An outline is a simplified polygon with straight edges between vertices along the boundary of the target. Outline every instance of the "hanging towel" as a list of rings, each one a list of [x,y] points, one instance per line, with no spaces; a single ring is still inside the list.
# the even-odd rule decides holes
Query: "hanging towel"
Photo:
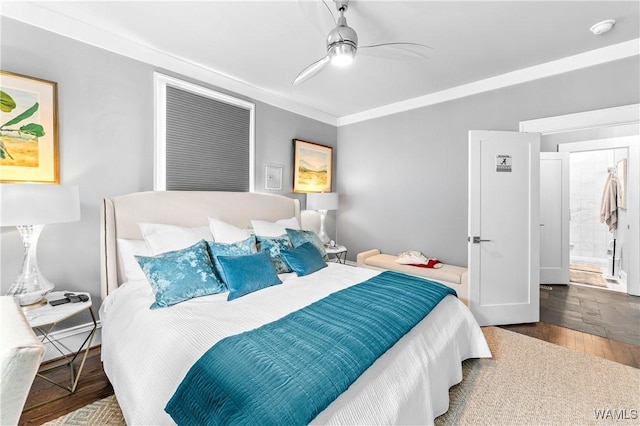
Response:
[[[601,201],[600,220],[601,223],[606,223],[610,232],[614,232],[617,228],[617,182],[613,173],[609,173],[604,188]]]

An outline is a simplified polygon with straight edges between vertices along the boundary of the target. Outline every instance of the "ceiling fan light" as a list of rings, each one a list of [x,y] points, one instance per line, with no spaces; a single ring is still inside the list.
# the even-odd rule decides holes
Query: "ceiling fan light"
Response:
[[[337,66],[346,66],[350,64],[353,60],[356,54],[357,48],[349,44],[345,43],[339,43],[341,44],[336,44],[330,48],[328,53],[332,63]]]

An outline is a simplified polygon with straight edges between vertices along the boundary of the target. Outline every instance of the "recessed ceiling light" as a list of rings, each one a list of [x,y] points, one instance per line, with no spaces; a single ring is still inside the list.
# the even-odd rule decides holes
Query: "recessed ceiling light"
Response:
[[[616,21],[613,19],[608,19],[603,21],[602,21],[595,24],[590,28],[590,31],[595,35],[601,35],[611,30],[615,24]]]

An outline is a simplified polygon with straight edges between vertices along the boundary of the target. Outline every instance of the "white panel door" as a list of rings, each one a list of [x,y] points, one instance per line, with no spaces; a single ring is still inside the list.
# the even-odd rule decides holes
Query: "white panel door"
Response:
[[[569,284],[569,208],[569,152],[541,152],[540,158],[540,284]]]
[[[537,322],[539,318],[539,248],[540,226],[539,218],[540,152],[540,134],[496,131],[469,131],[469,239],[468,248],[470,307],[480,325],[493,325]]]

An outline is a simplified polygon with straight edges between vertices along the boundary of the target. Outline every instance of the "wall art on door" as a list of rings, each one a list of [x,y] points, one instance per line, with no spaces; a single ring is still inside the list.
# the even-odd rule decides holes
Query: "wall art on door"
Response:
[[[0,70],[0,182],[29,182],[59,184],[57,110],[57,83],[20,75]]]
[[[333,148],[331,147],[296,139],[294,139],[294,174],[293,191],[302,193],[317,192],[331,192],[332,184],[332,158]]]

